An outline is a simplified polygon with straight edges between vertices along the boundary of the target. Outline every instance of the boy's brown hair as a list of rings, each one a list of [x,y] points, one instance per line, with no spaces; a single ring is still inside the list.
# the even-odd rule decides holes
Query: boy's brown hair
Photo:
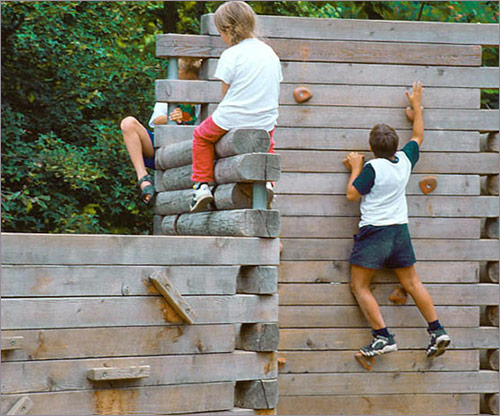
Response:
[[[194,75],[197,79],[199,77],[202,60],[198,58],[195,58],[186,57],[182,58],[178,58],[178,70],[183,72],[186,73]]]
[[[396,153],[398,145],[399,140],[398,136],[396,132],[393,128],[386,124],[376,124],[370,132],[369,143],[372,151],[377,157],[384,158],[391,158]]]
[[[243,1],[229,1],[222,4],[216,11],[214,15],[214,22],[219,32],[225,32],[229,34],[231,40],[231,44],[234,45],[247,38],[255,37],[256,14],[250,6]]]

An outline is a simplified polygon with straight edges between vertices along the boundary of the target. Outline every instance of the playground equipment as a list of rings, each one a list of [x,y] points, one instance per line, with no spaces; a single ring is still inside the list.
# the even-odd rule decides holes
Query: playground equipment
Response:
[[[2,412],[64,414],[182,413],[225,414],[459,414],[498,413],[498,275],[498,111],[480,109],[480,89],[498,89],[498,68],[481,68],[481,45],[498,45],[498,25],[316,19],[261,16],[261,31],[282,61],[284,80],[281,88],[279,125],[275,134],[277,157],[265,153],[266,134],[258,131],[232,131],[224,138],[237,149],[228,153],[218,148],[216,206],[206,213],[188,214],[185,205],[192,127],[167,125],[156,128],[158,142],[156,182],[158,194],[154,229],[156,236],[2,235],[2,341],[3,359]],[[417,270],[434,299],[437,309],[453,340],[450,350],[434,360],[425,359],[426,325],[410,299],[405,305],[393,305],[388,298],[397,286],[395,275],[386,269],[376,274],[374,291],[400,350],[376,359],[368,373],[352,356],[371,339],[369,329],[350,291],[348,258],[359,215],[357,207],[345,200],[347,173],[341,161],[348,151],[368,152],[368,130],[379,121],[393,125],[404,144],[411,137],[411,126],[405,115],[405,91],[417,79],[424,83],[425,138],[420,159],[408,187],[411,230],[418,260]],[[170,59],[185,56],[203,57],[202,81],[178,81],[172,69],[167,80],[157,81],[156,93],[158,101],[201,103],[206,116],[220,99],[220,86],[213,76],[223,46],[210,14],[202,18],[202,35],[159,35],[156,55]],[[262,208],[262,193],[256,209],[253,188],[262,190],[263,181],[276,180],[274,210]],[[154,287],[155,276],[165,289],[177,289],[166,297],[196,314],[189,325]],[[419,187],[419,180],[434,175],[440,185],[427,196]],[[307,103],[297,103],[293,93],[298,85],[308,87],[314,94]],[[150,376],[115,380],[90,380],[88,376],[107,374],[106,367],[125,377]],[[255,154],[264,171],[240,171],[247,158]],[[278,233],[285,248],[279,260]],[[254,148],[238,147],[251,142]],[[202,233],[214,236],[185,236]]]

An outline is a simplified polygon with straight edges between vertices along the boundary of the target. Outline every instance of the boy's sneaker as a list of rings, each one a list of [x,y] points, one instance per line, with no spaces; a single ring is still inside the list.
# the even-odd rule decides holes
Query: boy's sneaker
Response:
[[[442,326],[436,330],[431,330],[427,329],[430,335],[430,339],[426,354],[429,358],[433,358],[442,355],[445,351],[446,347],[450,344],[451,340]]]
[[[214,199],[211,191],[207,183],[199,183],[194,186],[194,191],[192,200],[190,204],[190,212],[197,212],[204,211],[207,207],[209,203],[213,202]]]
[[[361,348],[360,349],[360,353],[364,356],[371,357],[395,351],[397,351],[397,345],[394,339],[394,335],[390,334],[388,338],[380,335],[375,336],[370,344]]]

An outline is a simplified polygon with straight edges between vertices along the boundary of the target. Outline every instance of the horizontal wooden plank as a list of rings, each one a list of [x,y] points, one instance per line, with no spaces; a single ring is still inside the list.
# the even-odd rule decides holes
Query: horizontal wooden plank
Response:
[[[350,282],[350,264],[346,261],[330,260],[328,261],[282,261],[278,269],[278,278],[280,283],[345,283]],[[479,283],[479,262],[445,262],[419,261],[414,265],[419,277],[423,283]],[[386,269],[385,270],[377,271],[372,280],[375,283],[392,282],[394,283],[398,281],[393,271]]]
[[[4,335],[1,339],[1,350],[2,352],[7,351],[17,350],[23,348],[24,340],[25,339],[21,336],[15,336],[13,337]]]
[[[89,297],[85,298],[42,298],[2,299],[2,329],[64,328],[158,325],[181,324],[182,320],[165,301],[162,297],[153,297],[149,298],[139,297]],[[234,295],[236,296],[211,296],[207,297],[193,296],[186,296],[187,301],[198,315],[196,323],[201,324],[237,323],[242,322],[262,322],[277,321],[278,305],[277,296]]]
[[[159,294],[148,280],[148,276],[153,272],[160,271],[166,274],[170,280],[183,295],[221,294],[236,294],[236,278],[239,272],[239,266],[184,266],[162,267],[132,266],[31,266],[3,265],[2,270],[1,292],[3,297],[65,296],[142,296]]]
[[[304,172],[284,172],[275,187],[277,194],[319,194],[323,195],[334,194],[346,195],[346,186],[350,177],[350,173],[326,173],[322,172],[318,173]],[[480,179],[479,175],[471,175],[459,174],[453,175],[437,174],[436,177],[438,184],[432,195],[449,195],[453,196],[468,195],[480,196]],[[406,190],[406,195],[423,195],[418,183],[428,175],[424,174],[411,174]]]
[[[325,217],[289,216],[281,218],[281,238],[350,238],[359,231],[359,217]],[[481,220],[473,218],[430,218],[410,217],[409,222],[410,235],[414,238],[451,239],[449,238],[464,239],[476,239],[480,238],[480,226]]]
[[[216,382],[277,378],[277,365],[275,353],[261,353],[237,351],[228,354],[174,355],[166,355],[159,357],[123,358],[73,360],[62,360],[30,362],[17,362],[3,363],[2,368],[4,376],[2,386],[2,394],[29,392],[48,392],[54,390],[54,386],[58,386],[58,390],[84,390],[102,387],[111,387],[124,386],[124,383],[117,384],[106,380],[97,383],[84,377],[88,369],[100,367],[110,370],[112,368],[127,368],[133,366],[150,366],[149,377],[128,382],[127,386],[153,386],[179,384]]]
[[[417,174],[421,173],[428,174],[458,174],[462,175],[471,174],[494,174],[498,172],[499,158],[498,153],[473,153],[427,152],[420,155],[419,159],[412,172]],[[334,151],[280,150],[279,153],[281,157],[283,172],[327,172],[331,173],[342,172],[347,172],[347,168],[343,165],[342,161],[348,153],[340,151]],[[365,157],[365,162],[374,158],[373,153],[361,152]]]
[[[306,351],[329,350],[356,350],[370,342],[372,338],[371,332],[366,329],[342,328],[315,328],[299,329],[285,328],[280,330],[280,338],[279,351],[286,351]],[[498,328],[487,327],[473,328],[461,328],[445,327],[452,341],[449,350],[462,350],[498,348],[499,340],[499,333]],[[406,328],[390,328],[391,332],[395,334],[398,350],[419,349],[423,354],[429,342],[429,334],[422,328],[414,329]]]
[[[338,84],[340,79],[343,85],[402,86],[406,88],[416,80],[420,80],[425,87],[494,88],[499,88],[499,67],[463,67],[416,65],[390,65],[378,63],[369,64],[349,63],[301,62],[282,62],[283,82],[288,83]],[[215,80],[214,75],[218,59],[207,59],[202,70],[202,78],[206,79]]]
[[[372,372],[413,372],[417,371],[430,372],[473,371],[479,371],[479,350],[448,350],[441,358],[434,360],[429,360],[421,350],[402,350],[397,353],[376,358],[372,368]],[[328,373],[356,373],[361,371],[359,365],[353,356],[358,351],[337,351],[298,351],[280,352],[279,356],[286,360],[285,365],[279,370],[280,374]]]
[[[36,264],[49,265],[78,264],[95,265],[102,264],[125,265],[198,265],[277,265],[279,261],[279,242],[272,239],[221,237],[210,237],[142,236],[43,234],[32,234],[2,233],[1,255],[3,264]]]
[[[452,45],[417,43],[406,44],[402,43],[347,41],[276,39],[267,39],[267,43],[271,46],[281,60],[288,61],[374,63],[426,65],[481,66],[481,45]],[[186,57],[213,58],[218,57],[227,47],[220,37],[197,35],[161,34],[156,37],[156,56],[160,58],[175,57]]]
[[[353,399],[352,395],[318,396],[281,396],[278,406],[278,414],[295,415],[315,414],[319,415],[340,414],[381,415],[411,414],[420,415],[462,415],[477,414],[479,406],[479,394],[409,394],[405,395],[399,394],[369,395],[364,394]]]
[[[191,384],[170,386],[117,388],[64,392],[33,393],[28,396],[33,402],[32,414],[74,415],[93,414],[107,414],[114,415],[143,413],[141,414],[177,413],[228,410],[233,408],[234,385],[231,381],[221,383]],[[20,394],[11,394],[2,396],[1,411],[2,415],[7,410],[20,398]]]
[[[486,393],[498,391],[498,372],[484,370],[479,372],[417,373],[397,373],[397,381],[394,380],[394,374],[388,373],[362,373],[348,374],[344,373],[332,374],[304,374],[299,376],[283,374],[279,376],[281,396],[294,395],[333,395],[341,393],[356,396],[366,394],[375,394],[398,393],[405,394],[428,393],[432,394],[441,393]]]
[[[345,328],[370,327],[358,306],[279,306],[279,322],[280,328]],[[396,306],[380,306],[381,312],[388,327],[403,327],[407,328],[416,327],[427,327],[427,323],[415,306],[400,305]],[[436,306],[436,312],[441,322],[447,327],[474,327],[479,326],[479,307]]]
[[[58,329],[40,330],[3,330],[4,336],[23,336],[25,341],[22,350],[12,351],[5,357],[5,361],[43,360],[59,359],[138,356],[148,356],[170,354],[222,353],[235,351],[235,329],[233,324],[216,325],[173,326],[123,327]]]
[[[316,283],[318,284],[279,284],[279,305],[357,305],[356,300],[352,294],[348,284]],[[434,305],[464,306],[485,305],[497,305],[499,296],[498,284],[474,284],[430,284],[425,286],[432,298]],[[388,297],[399,284],[379,284],[372,288],[372,292],[380,305],[392,305]],[[406,305],[414,305],[413,300],[409,294]]]
[[[494,261],[498,260],[498,240],[438,240],[414,239],[413,245],[417,259],[422,260],[445,261]],[[283,260],[327,260],[331,259],[340,260],[348,260],[352,249],[353,244],[352,239],[282,239],[283,248],[282,257]]]
[[[408,102],[404,92],[409,89],[402,87],[371,86],[333,85],[301,84],[310,89],[313,95],[311,99],[307,101],[307,106],[325,106],[394,107],[398,108],[407,106]],[[218,103],[222,100],[221,85],[220,81],[156,80],[155,100],[159,102],[167,102],[212,103]],[[426,87],[422,101],[422,105],[427,109],[432,108],[447,108],[480,109],[480,89],[464,88],[440,88]],[[281,84],[279,100],[279,105],[298,105],[293,95],[296,84]]]
[[[87,370],[87,379],[94,381],[123,380],[132,380],[151,377],[151,367],[148,365],[131,365],[133,366],[119,367],[95,367]],[[18,393],[18,389],[16,386],[12,392],[14,393]],[[69,371],[75,371],[75,368],[70,368]],[[39,390],[38,387],[34,387],[34,391]],[[50,371],[46,367],[45,372]],[[25,368],[29,366],[24,363]],[[76,371],[81,370],[77,367]],[[50,391],[49,389],[44,391]]]
[[[431,194],[426,196],[411,196],[407,197],[409,216],[424,217],[458,217],[467,218],[498,217],[498,198],[493,196],[435,196]],[[273,208],[278,209],[282,216],[359,216],[359,204],[347,201],[346,196],[336,195],[277,195],[273,203]]]
[[[499,32],[498,25],[485,23],[480,24],[474,23],[461,23],[398,21],[381,21],[361,19],[340,19],[274,16],[258,15],[259,33],[267,38],[287,38],[345,40],[358,40],[438,43],[492,45],[498,45]],[[213,14],[206,14],[201,17],[201,35],[220,35],[213,20]]]

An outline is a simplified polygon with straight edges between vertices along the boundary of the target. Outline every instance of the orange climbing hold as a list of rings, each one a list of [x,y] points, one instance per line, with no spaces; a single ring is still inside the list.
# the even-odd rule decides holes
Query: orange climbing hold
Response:
[[[296,88],[295,88],[293,93],[295,101],[299,103],[303,103],[311,99],[313,95],[310,89],[304,86],[300,86]]]
[[[434,176],[429,176],[422,178],[419,182],[420,189],[421,189],[424,194],[428,194],[432,192],[436,189],[438,183],[437,182],[437,178]]]
[[[388,298],[392,303],[399,304],[404,304],[407,302],[408,298],[408,294],[404,288],[397,286],[394,290],[389,296]]]
[[[354,355],[355,358],[358,362],[365,370],[370,371],[375,361],[375,357],[367,357],[360,353],[362,352],[359,352]]]

